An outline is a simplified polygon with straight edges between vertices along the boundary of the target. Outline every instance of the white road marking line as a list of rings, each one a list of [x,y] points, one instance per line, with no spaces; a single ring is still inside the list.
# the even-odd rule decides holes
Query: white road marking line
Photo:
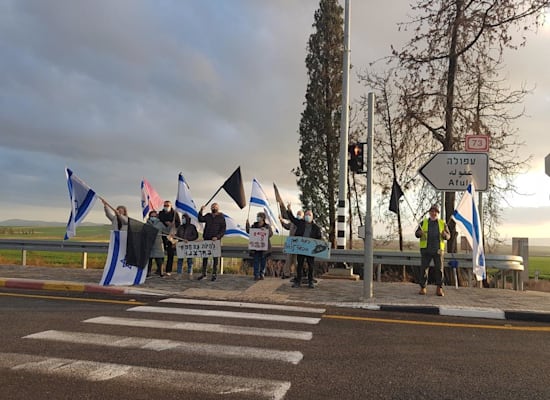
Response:
[[[291,306],[272,304],[252,303],[227,301],[205,300],[194,299],[174,298],[166,298],[168,299],[159,300],[159,302],[183,304],[217,306],[257,309],[275,310],[296,312],[315,313],[322,314],[327,310],[323,308],[311,308],[307,307]]]
[[[24,354],[10,353],[0,353],[0,368],[6,368],[16,371],[44,374],[44,375],[98,382],[110,380],[135,386],[156,387],[178,391],[182,391],[220,395],[231,393],[244,393],[255,398],[281,400],[292,385],[287,381],[282,381],[190,372],[127,365],[61,358],[51,358]]]
[[[273,350],[264,348],[240,346],[218,345],[167,340],[99,334],[50,330],[24,336],[27,339],[34,339],[56,341],[67,343],[94,345],[122,348],[134,348],[158,351],[176,351],[188,354],[203,355],[226,358],[233,358],[254,359],[285,362],[297,365],[303,358],[303,353],[296,351],[289,351]]]
[[[145,312],[166,314],[185,315],[230,318],[234,318],[271,321],[308,324],[319,324],[320,318],[293,316],[270,314],[251,313],[215,310],[198,309],[176,308],[149,306],[138,306],[128,309],[127,311]]]
[[[156,328],[161,329],[170,329],[185,330],[231,334],[281,338],[301,340],[312,340],[312,332],[306,331],[261,328],[241,326],[215,324],[197,323],[170,321],[141,319],[110,317],[95,317],[82,322],[110,325]]]

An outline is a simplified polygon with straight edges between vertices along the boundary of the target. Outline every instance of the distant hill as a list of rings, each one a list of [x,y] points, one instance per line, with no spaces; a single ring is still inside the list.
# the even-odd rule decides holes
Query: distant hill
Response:
[[[0,226],[5,226],[30,227],[49,227],[66,226],[66,222],[58,222],[46,221],[32,220],[12,219],[0,221]],[[83,226],[101,226],[105,224],[92,223],[90,222],[85,222],[80,225]]]

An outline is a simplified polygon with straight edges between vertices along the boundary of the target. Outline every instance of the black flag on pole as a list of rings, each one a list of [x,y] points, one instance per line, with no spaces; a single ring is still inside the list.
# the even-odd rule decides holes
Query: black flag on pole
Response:
[[[145,224],[137,220],[128,217],[128,228],[126,254],[126,263],[129,265],[133,265],[143,269],[147,267],[149,260],[151,250],[158,233],[158,229],[149,224]]]
[[[394,179],[393,181],[391,195],[389,205],[389,211],[391,211],[395,213],[398,213],[399,207],[399,200],[403,195],[404,194],[400,186],[395,178]]]
[[[241,176],[240,165],[225,182],[223,185],[223,188],[228,194],[236,203],[242,210],[246,205],[246,200],[244,192],[244,188],[242,178]]]

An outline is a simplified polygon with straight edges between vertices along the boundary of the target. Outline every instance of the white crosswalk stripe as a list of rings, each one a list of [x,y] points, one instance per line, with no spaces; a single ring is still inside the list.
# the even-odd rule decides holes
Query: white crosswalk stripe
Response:
[[[194,359],[247,360],[265,363],[281,363],[297,365],[303,360],[303,354],[299,351],[237,345],[183,341],[158,338],[164,330],[180,330],[234,335],[233,342],[245,341],[249,339],[238,339],[239,335],[271,338],[291,341],[311,341],[313,332],[306,330],[257,327],[258,322],[272,321],[278,323],[312,325],[318,324],[321,318],[303,316],[295,314],[323,314],[326,309],[269,304],[172,298],[167,298],[157,302],[165,306],[140,306],[126,309],[138,318],[115,317],[104,315],[86,319],[83,323],[97,326],[94,331],[117,327],[118,336],[107,333],[51,330],[32,333],[22,338],[31,341],[59,342],[64,346],[100,346],[111,349],[134,350],[192,355]],[[178,392],[205,393],[222,396],[231,394],[264,399],[283,399],[292,384],[288,381],[268,379],[264,377],[244,377],[221,371],[217,374],[213,374],[112,363],[108,360],[94,361],[10,353],[0,353],[0,368],[8,368],[15,371],[38,373],[50,376],[101,382],[108,381],[152,387],[172,388]],[[193,321],[203,318],[236,319],[243,320],[243,325],[184,321],[187,316],[193,317]],[[152,328],[159,331],[153,338],[133,336],[137,328]],[[169,315],[175,320],[161,320],[142,318],[151,313]],[[114,350],[98,353],[107,358]],[[119,334],[127,328],[133,335]],[[260,339],[260,346],[271,343]],[[228,308],[236,308],[242,311],[227,311]],[[262,368],[257,371],[270,371]],[[273,315],[273,311],[282,312]]]
[[[241,308],[254,309],[273,310],[286,311],[308,313],[323,314],[326,310],[323,308],[303,307],[274,304],[252,303],[225,301],[192,299],[180,298],[169,298],[158,301],[161,303],[169,303],[193,305],[216,306],[230,307]]]
[[[38,373],[50,376],[78,379],[95,382],[108,381],[135,384],[135,382],[145,382],[150,386],[179,391],[184,390],[214,394],[220,396],[233,393],[239,393],[245,395],[252,395],[262,399],[282,400],[292,384],[290,382],[256,378],[249,378],[219,374],[209,374],[125,365],[110,363],[61,358],[55,358],[13,353],[0,353],[0,368],[6,368],[16,371]]]
[[[305,317],[284,315],[239,312],[216,310],[197,309],[177,308],[150,306],[138,306],[129,309],[126,311],[137,312],[142,312],[168,314],[216,317],[230,318],[245,319],[262,320],[293,323],[312,324],[319,324],[320,318]]]
[[[157,320],[129,318],[111,317],[96,317],[88,319],[82,322],[99,324],[154,328],[161,329],[174,329],[196,331],[242,335],[271,337],[301,340],[311,340],[312,336],[312,332],[291,330],[262,328],[241,326],[214,324],[184,322]]]
[[[242,346],[214,345],[209,344],[145,338],[86,333],[60,331],[54,330],[50,330],[25,336],[26,339],[33,339],[55,341],[67,343],[71,343],[95,345],[112,347],[144,349],[155,351],[176,351],[188,354],[231,358],[254,359],[286,362],[296,365],[302,360],[303,354],[298,351],[282,351],[263,348]]]

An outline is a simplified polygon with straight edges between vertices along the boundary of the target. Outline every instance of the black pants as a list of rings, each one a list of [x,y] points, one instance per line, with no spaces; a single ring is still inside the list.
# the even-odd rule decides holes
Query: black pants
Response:
[[[176,250],[173,244],[165,237],[163,237],[163,242],[165,250],[167,255],[166,264],[166,273],[170,273],[172,272],[174,256],[175,256]]]
[[[217,268],[219,261],[220,257],[212,257],[213,259],[212,275],[217,275]],[[206,257],[202,259],[202,275],[206,275],[207,273],[208,258]]]
[[[162,275],[162,264],[164,260],[163,258],[150,258],[149,260],[148,267],[148,271],[147,275],[151,275],[153,263],[153,260],[155,260],[157,267],[156,273],[159,275]]]
[[[312,256],[299,255],[301,254],[297,255],[297,264],[296,279],[298,283],[301,283],[302,275],[303,277],[303,272],[304,262],[307,262],[308,266],[308,282],[311,283],[313,282],[314,261],[314,257]]]
[[[435,284],[440,287],[442,286],[443,278],[443,252],[429,252],[425,249],[421,249],[421,265],[418,270],[417,279],[418,284],[423,288],[427,287],[428,281],[428,277],[430,264],[433,259],[434,267],[434,274]]]

